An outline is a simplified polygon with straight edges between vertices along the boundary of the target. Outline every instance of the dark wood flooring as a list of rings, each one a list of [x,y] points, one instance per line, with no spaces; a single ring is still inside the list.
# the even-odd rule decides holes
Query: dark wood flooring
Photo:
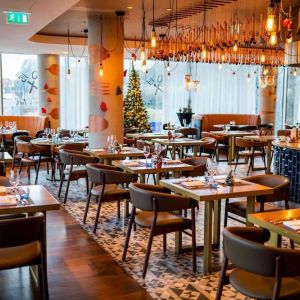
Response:
[[[130,276],[125,273],[115,261],[86,233],[64,209],[59,210],[61,211],[47,212],[48,267],[48,278],[50,299],[60,300],[61,299],[83,299],[99,299],[103,300],[110,299],[114,300],[121,299],[127,300],[144,299],[152,299]],[[31,282],[29,274],[29,269],[27,267],[18,269],[0,271],[0,299],[19,300],[36,299],[40,299],[39,295]]]

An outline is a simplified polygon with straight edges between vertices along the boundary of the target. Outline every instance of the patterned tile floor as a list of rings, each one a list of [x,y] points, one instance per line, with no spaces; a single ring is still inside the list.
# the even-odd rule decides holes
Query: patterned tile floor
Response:
[[[202,274],[202,254],[200,251],[197,256],[197,274],[192,273],[191,257],[190,253],[177,255],[174,252],[174,234],[168,234],[167,240],[168,248],[166,255],[163,254],[162,247],[162,238],[159,236],[154,238],[154,240],[147,275],[145,281],[141,277],[144,258],[147,242],[148,230],[139,228],[132,234],[131,238],[126,262],[122,262],[121,257],[127,228],[128,220],[123,218],[117,219],[117,208],[115,203],[105,203],[102,209],[96,235],[92,234],[92,230],[95,218],[96,204],[93,202],[90,208],[86,225],[82,225],[83,214],[86,202],[86,198],[85,181],[79,180],[80,181],[71,183],[67,204],[62,206],[81,224],[83,229],[89,234],[119,263],[122,268],[136,280],[139,284],[145,288],[154,299],[199,299],[201,291],[207,291],[211,296],[215,295],[216,288],[219,276],[218,272],[207,274]],[[204,207],[201,203],[197,215],[197,244],[203,244],[203,217]],[[57,198],[58,183],[52,183],[46,180],[46,173],[43,169],[39,176],[39,184],[43,185]],[[223,299],[248,299],[235,291],[230,285],[224,288]],[[213,265],[220,266],[222,255],[222,249],[213,250]],[[224,174],[229,170],[225,163],[219,165],[219,173]],[[245,167],[239,167],[237,176],[245,176]],[[184,236],[183,245],[191,245],[190,237]],[[28,184],[25,172],[20,180],[24,184]],[[229,221],[229,225],[241,225],[237,222]]]

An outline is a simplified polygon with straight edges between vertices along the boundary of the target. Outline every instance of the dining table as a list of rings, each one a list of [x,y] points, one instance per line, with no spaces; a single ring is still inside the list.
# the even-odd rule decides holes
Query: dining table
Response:
[[[297,209],[292,209],[273,211],[257,213],[249,215],[249,220],[254,224],[270,231],[271,236],[268,243],[272,246],[277,247],[280,243],[282,236],[286,237],[292,240],[298,244],[300,244],[300,208],[295,208]]]
[[[128,133],[127,132],[126,137],[131,138],[137,140],[151,140],[156,138],[160,138],[163,139],[168,138],[168,134],[163,132],[153,132],[151,133]]]
[[[248,219],[249,214],[254,212],[256,196],[272,194],[274,190],[272,188],[261,185],[236,178],[234,186],[225,186],[225,175],[219,175],[215,177],[214,187],[206,182],[204,177],[200,177],[172,179],[166,179],[160,180],[159,184],[173,192],[190,198],[200,202],[204,202],[204,240],[203,253],[204,257],[203,262],[203,272],[207,273],[213,271],[211,257],[212,259],[212,246],[219,247],[220,239],[221,201],[224,199],[246,197],[246,201],[247,205],[246,210],[246,226],[251,226],[254,224]],[[181,234],[177,232],[175,242],[175,248],[177,253],[182,252]]]
[[[196,157],[199,151],[200,153],[200,149],[201,145],[207,143],[203,141],[190,138],[176,138],[172,139],[164,138],[156,138],[151,140],[153,143],[157,143],[167,147],[171,147],[172,149],[171,155],[173,160],[176,158],[176,149],[179,148],[179,158],[183,158],[184,148],[187,147],[193,147],[193,153]]]
[[[75,138],[71,138],[67,137],[69,138],[64,138],[57,140],[59,141],[54,141],[53,139],[45,138],[37,138],[30,140],[31,143],[37,145],[43,146],[47,146],[51,147],[52,152],[54,148],[65,144],[80,143],[87,145],[88,143],[88,138],[81,137]]]
[[[267,159],[267,167],[266,172],[267,174],[271,174],[272,153],[272,143],[275,139],[275,136],[273,135],[264,135],[258,136],[260,135],[253,135],[255,136],[249,135],[251,136],[245,136],[242,138],[247,139],[253,141],[265,143],[267,144],[267,149],[266,153]]]
[[[150,159],[148,159],[149,164],[146,164],[146,159],[139,159],[137,160],[116,160],[112,161],[112,165],[118,167],[126,172],[133,174],[136,174],[140,176],[140,182],[145,184],[145,174],[155,174],[155,180],[158,185],[160,178],[161,173],[167,173],[172,172],[174,177],[179,177],[182,171],[189,171],[193,170],[194,166],[184,163],[179,160],[167,160],[165,159],[161,167],[157,167],[153,164],[152,164]]]
[[[229,146],[228,144],[229,149],[228,154],[228,163],[229,165],[234,164],[235,156],[235,139],[236,137],[253,136],[258,134],[254,131],[245,131],[239,130],[237,131],[233,130],[225,131],[227,130],[223,130],[221,131],[210,131],[210,133],[215,135],[227,137],[228,138]]]
[[[90,155],[98,158],[103,160],[104,164],[109,165],[111,165],[111,161],[113,160],[129,158],[137,158],[144,157],[144,153],[142,150],[132,147],[123,147],[121,151],[117,151],[109,152],[108,149],[103,148],[85,149],[84,148],[84,152],[89,154]]]

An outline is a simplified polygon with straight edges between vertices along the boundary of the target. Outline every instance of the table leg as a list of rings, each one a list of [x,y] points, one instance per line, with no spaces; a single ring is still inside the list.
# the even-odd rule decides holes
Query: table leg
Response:
[[[220,245],[220,233],[221,215],[221,200],[215,200],[214,203],[214,207],[213,212],[214,210],[213,227],[213,244],[216,245]]]
[[[145,174],[141,173],[143,174],[140,174],[140,183],[145,183]]]
[[[207,273],[211,271],[211,265],[212,245],[212,216],[213,202],[211,201],[205,201],[204,231],[204,251],[203,272]]]
[[[274,247],[278,247],[279,235],[277,233],[270,231],[270,238],[267,244]]]
[[[248,215],[254,212],[255,206],[255,196],[248,196],[247,199],[246,217],[246,226],[253,226],[254,224],[248,221]]]
[[[174,160],[176,156],[176,147],[174,146],[172,146],[172,159]]]
[[[155,175],[156,184],[158,185],[159,183],[160,178],[160,174],[158,171]]]
[[[229,150],[228,164],[233,164],[234,162],[235,146],[235,137],[233,136],[229,136],[229,148],[228,152]]]
[[[179,158],[182,159],[183,158],[184,148],[181,144],[179,147]]]
[[[272,153],[271,155],[272,150],[272,146],[270,142],[267,145],[267,168],[266,173],[269,174],[271,173],[271,169]]]
[[[200,154],[200,147],[199,147],[195,145],[194,147],[193,145],[194,156],[196,157],[199,151]]]

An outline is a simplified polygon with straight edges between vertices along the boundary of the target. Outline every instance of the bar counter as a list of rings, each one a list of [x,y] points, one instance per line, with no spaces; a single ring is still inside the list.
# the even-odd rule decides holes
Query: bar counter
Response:
[[[285,176],[289,178],[291,183],[290,186],[290,195],[289,200],[295,202],[300,203],[300,141],[296,142],[287,142],[273,141],[272,143],[274,151],[274,173]]]

